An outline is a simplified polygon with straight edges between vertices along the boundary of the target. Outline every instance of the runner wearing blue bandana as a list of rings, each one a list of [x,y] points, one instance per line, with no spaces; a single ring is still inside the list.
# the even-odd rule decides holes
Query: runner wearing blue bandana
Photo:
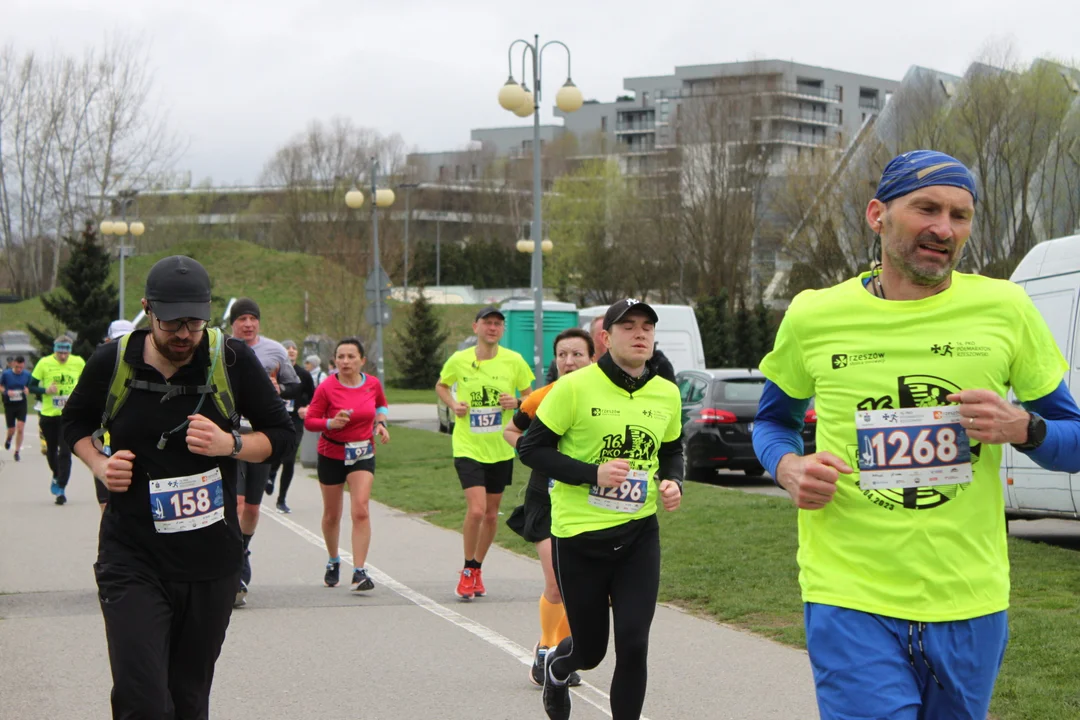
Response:
[[[51,491],[55,498],[55,504],[64,505],[67,501],[66,492],[71,470],[71,449],[65,441],[61,429],[61,415],[68,399],[77,384],[85,365],[83,358],[71,354],[72,338],[62,334],[54,340],[53,354],[41,359],[33,371],[29,391],[42,399],[42,406],[39,419],[41,430],[46,442],[46,456],[52,476]]]
[[[1008,638],[1009,567],[1000,466],[1002,444],[1010,443],[1046,470],[1080,472],[1080,412],[1062,379],[1068,367],[1047,325],[1022,288],[1010,282],[954,271],[971,230],[978,195],[972,174],[959,160],[936,151],[919,150],[898,156],[888,164],[865,214],[870,229],[881,236],[881,266],[833,287],[799,293],[785,315],[772,350],[759,366],[767,378],[752,439],[759,459],[798,507],[800,577],[808,647],[822,720],[985,719]],[[816,404],[818,452],[805,456],[800,432],[811,397]],[[1005,397],[1011,388],[1024,407],[1014,407]]]

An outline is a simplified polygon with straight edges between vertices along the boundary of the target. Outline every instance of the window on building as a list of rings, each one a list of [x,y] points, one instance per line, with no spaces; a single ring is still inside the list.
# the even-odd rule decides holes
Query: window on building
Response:
[[[456,180],[460,180],[461,178],[461,166],[459,165],[455,165],[454,179]]]
[[[441,164],[438,168],[438,178],[440,182],[445,182],[447,178],[447,167]]]
[[[477,179],[478,177],[478,167],[475,163],[471,167],[471,178],[473,179]]]
[[[601,117],[601,128],[600,128],[602,132],[607,132],[608,128],[608,118],[606,115]]]
[[[836,85],[835,88],[837,99],[839,102],[843,102],[843,86],[839,85]]]

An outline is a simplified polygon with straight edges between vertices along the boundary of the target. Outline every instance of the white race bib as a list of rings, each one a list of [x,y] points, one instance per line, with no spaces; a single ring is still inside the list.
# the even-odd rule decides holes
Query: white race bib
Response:
[[[206,527],[224,519],[224,504],[222,478],[219,467],[205,473],[188,476],[150,481],[150,505],[156,531],[160,533],[186,532]]]
[[[9,395],[9,402],[20,402],[24,400],[24,395],[23,390],[12,390]]]
[[[597,486],[590,486],[588,502],[593,506],[625,513],[635,513],[642,509],[647,499],[648,485],[648,472],[643,470],[631,470],[622,484],[616,487],[604,488]]]
[[[972,481],[972,470],[970,441],[963,427],[958,405],[926,408],[907,408],[896,410],[857,411],[855,417],[859,451],[860,488],[864,490],[919,487],[965,483]]]
[[[290,399],[285,401],[285,406],[288,413],[292,414],[295,410],[295,399]]]
[[[474,433],[484,434],[502,432],[502,426],[503,410],[499,407],[484,407],[480,408],[469,408],[469,414],[470,430]]]
[[[361,460],[371,459],[374,455],[373,444],[371,440],[351,442],[345,444],[345,465],[350,466]]]
[[[52,407],[59,409],[63,409],[66,405],[67,402],[70,396],[64,395],[52,396]]]

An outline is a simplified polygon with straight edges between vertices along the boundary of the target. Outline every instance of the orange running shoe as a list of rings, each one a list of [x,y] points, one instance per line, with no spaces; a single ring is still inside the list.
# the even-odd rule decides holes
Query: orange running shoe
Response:
[[[461,573],[459,581],[456,590],[456,595],[463,600],[472,600],[475,595],[475,580],[472,569],[466,568]]]
[[[478,568],[473,570],[474,584],[474,593],[476,597],[481,597],[486,595],[486,589],[483,583],[481,569]]]

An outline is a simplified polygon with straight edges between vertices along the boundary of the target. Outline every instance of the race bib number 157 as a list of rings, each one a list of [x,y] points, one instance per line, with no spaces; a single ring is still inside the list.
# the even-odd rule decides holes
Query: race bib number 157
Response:
[[[857,411],[855,417],[859,451],[860,488],[864,490],[874,489],[919,487],[970,482],[972,478],[970,441],[962,425],[958,406],[890,410]]]

